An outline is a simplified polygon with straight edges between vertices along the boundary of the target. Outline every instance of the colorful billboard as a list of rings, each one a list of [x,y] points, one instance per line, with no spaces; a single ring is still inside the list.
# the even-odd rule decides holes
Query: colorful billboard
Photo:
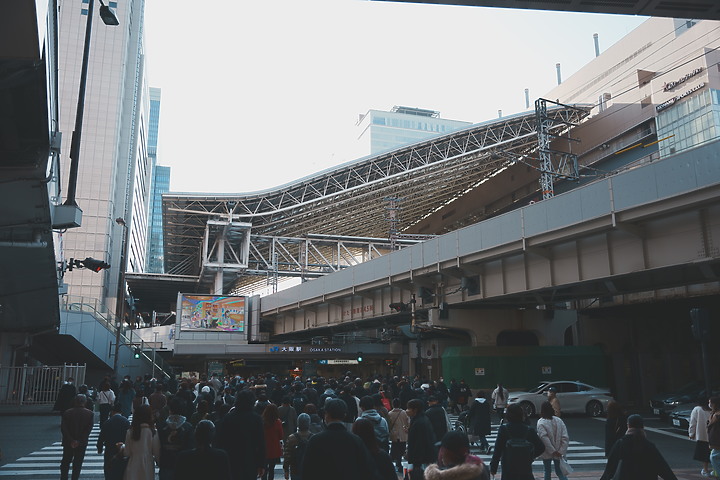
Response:
[[[179,294],[180,331],[209,331],[244,332],[245,320],[246,297],[240,296],[223,296],[188,294]]]

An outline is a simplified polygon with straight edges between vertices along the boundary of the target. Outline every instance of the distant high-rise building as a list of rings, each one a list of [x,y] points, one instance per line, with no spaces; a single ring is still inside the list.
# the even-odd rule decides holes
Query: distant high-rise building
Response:
[[[164,273],[163,250],[162,209],[162,194],[169,192],[170,167],[161,166],[157,165],[157,150],[161,97],[161,89],[150,87],[150,119],[148,135],[148,153],[152,167],[152,177],[150,201],[147,259],[145,271],[149,273]]]
[[[151,273],[164,273],[164,260],[163,237],[162,214],[162,194],[169,192],[170,176],[171,167],[155,165],[153,173],[152,190],[150,212],[150,226],[148,240],[148,257],[147,261],[146,272]]]
[[[364,115],[360,115],[357,124],[360,128],[358,139],[360,143],[360,152],[366,154],[373,154],[393,149],[457,130],[472,124],[471,122],[443,119],[439,117],[440,112],[431,110],[399,106],[395,106],[391,111],[370,110]]]
[[[80,150],[76,202],[83,211],[82,226],[65,232],[62,239],[66,258],[80,258],[91,257],[105,260],[112,267],[98,274],[83,269],[64,276],[71,296],[80,296],[103,302],[110,310],[116,307],[122,269],[126,264],[129,271],[143,271],[145,260],[150,166],[148,153],[149,96],[145,73],[143,35],[143,0],[108,1],[118,18],[120,26],[107,26],[100,20],[96,6],[90,43],[83,127]],[[89,0],[59,1],[59,49],[60,130],[64,133],[62,148],[63,178],[68,179],[70,140],[75,118]],[[115,221],[122,217],[126,228]]]

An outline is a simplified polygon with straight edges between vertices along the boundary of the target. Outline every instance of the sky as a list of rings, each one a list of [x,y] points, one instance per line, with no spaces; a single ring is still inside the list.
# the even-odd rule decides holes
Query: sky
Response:
[[[290,0],[258,1],[216,0],[212,2],[147,0],[145,15],[146,54],[149,84],[162,90],[157,162],[171,167],[171,192],[244,193],[272,188],[368,154],[358,152],[358,116],[371,109],[388,110],[397,105],[437,110],[442,118],[476,123],[497,118],[499,109],[506,115],[525,111],[525,88],[529,89],[531,104],[557,85],[556,63],[561,63],[562,78],[567,78],[595,57],[593,34],[598,33],[601,53],[644,21],[646,17],[350,0]]]

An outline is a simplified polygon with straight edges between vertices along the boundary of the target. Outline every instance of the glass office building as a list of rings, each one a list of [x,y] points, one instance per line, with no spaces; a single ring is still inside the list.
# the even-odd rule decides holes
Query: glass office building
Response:
[[[558,100],[564,104],[583,103],[594,105],[591,116],[572,132],[580,141],[572,149],[588,164],[595,160],[625,157],[631,162],[651,161],[686,150],[718,138],[720,134],[720,78],[717,73],[720,62],[720,22],[708,20],[691,20],[664,18],[650,18],[543,97]]]
[[[152,167],[152,178],[150,200],[147,253],[147,258],[145,272],[150,273],[164,273],[163,254],[162,203],[162,194],[169,192],[170,174],[170,167],[161,166],[157,165],[157,151],[161,98],[161,89],[150,87],[150,119],[148,135],[148,152]]]
[[[62,232],[62,241],[66,259],[94,257],[112,265],[110,269],[97,273],[86,270],[77,270],[64,277],[70,295],[104,303],[110,310],[115,308],[122,268],[143,269],[145,258],[149,185],[148,136],[149,98],[144,66],[143,17],[144,0],[127,0],[109,3],[117,15],[120,25],[107,27],[99,18],[99,5],[95,4],[88,65],[83,128],[80,150],[76,201],[83,212],[82,226]],[[70,146],[76,113],[89,0],[59,1],[58,51],[59,55],[60,129],[63,133],[62,152],[62,178],[68,179]],[[116,218],[123,218],[127,228],[117,224]]]
[[[162,194],[169,192],[170,177],[171,167],[155,165],[154,169],[150,211],[150,223],[148,239],[148,256],[146,270],[147,273],[164,273],[163,235],[162,214]]]
[[[358,138],[361,154],[369,155],[394,149],[469,126],[472,122],[459,121],[440,118],[437,111],[408,107],[396,106],[390,111],[370,110],[365,114],[360,116],[357,125],[361,130]]]

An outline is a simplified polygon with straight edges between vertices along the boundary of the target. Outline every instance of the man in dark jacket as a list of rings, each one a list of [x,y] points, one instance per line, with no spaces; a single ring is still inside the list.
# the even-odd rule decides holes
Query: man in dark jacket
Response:
[[[490,403],[486,396],[486,392],[480,391],[477,395],[472,404],[467,415],[467,429],[470,434],[476,437],[480,443],[481,453],[487,453],[489,449],[489,445],[486,436],[491,434],[491,424]]]
[[[122,480],[124,469],[124,461],[114,458],[118,452],[117,444],[125,441],[127,431],[131,423],[121,413],[121,408],[119,403],[115,402],[111,407],[109,418],[100,425],[100,432],[97,442],[97,450],[98,454],[104,453],[104,460],[103,467],[106,480]]]
[[[615,477],[617,471],[619,468],[619,480],[657,480],[658,475],[665,480],[678,480],[671,469],[654,444],[647,440],[645,433],[643,420],[640,415],[630,415],[627,420],[627,433],[615,443],[612,449],[601,480],[608,480]]]
[[[160,480],[172,480],[175,476],[176,469],[179,456],[179,452],[193,448],[194,444],[194,438],[193,427],[182,414],[187,409],[184,401],[176,396],[172,398],[169,404],[169,414],[166,419],[158,421],[158,432],[161,449],[161,453],[159,461],[159,476]]]
[[[506,416],[506,422],[499,427],[494,450],[490,465],[490,471],[493,476],[497,473],[498,467],[502,459],[502,480],[534,480],[532,469],[533,460],[545,451],[545,446],[535,430],[524,423],[524,413],[519,404],[512,404],[507,407]],[[532,451],[528,452],[520,443],[529,442],[528,447],[532,446]],[[508,442],[512,438],[514,447],[508,447]]]
[[[230,459],[231,477],[235,480],[254,480],[264,474],[266,462],[265,451],[265,439],[262,418],[252,410],[256,399],[254,393],[250,390],[245,389],[238,392],[233,410],[223,417],[217,426],[217,430],[215,446],[226,451]]]
[[[427,465],[435,462],[437,458],[437,453],[435,445],[436,439],[431,423],[425,414],[425,406],[422,400],[418,399],[410,399],[407,405],[407,413],[411,420],[410,426],[408,430],[407,451],[406,456],[408,463],[412,465],[411,475],[411,480],[422,480],[424,469]]]
[[[325,406],[325,421],[328,428],[310,437],[307,444],[301,468],[301,478],[308,480],[375,480],[379,479],[375,464],[361,439],[348,431],[343,422],[347,412],[347,406],[342,399],[330,399]]]
[[[433,395],[428,398],[428,407],[425,414],[430,421],[435,437],[438,441],[444,437],[448,430],[449,419],[445,410],[440,403],[436,396]]]
[[[60,476],[61,480],[67,480],[71,462],[73,466],[72,471],[72,480],[78,480],[79,478],[88,442],[88,439],[93,427],[93,412],[85,408],[86,402],[86,396],[82,394],[75,395],[73,407],[67,410],[63,413],[61,424],[63,454],[60,466]]]
[[[179,454],[174,480],[196,480],[200,478],[211,480],[227,480],[231,479],[229,459],[226,451],[211,446],[216,430],[212,420],[201,420],[195,430],[195,437],[197,448],[184,451]]]

